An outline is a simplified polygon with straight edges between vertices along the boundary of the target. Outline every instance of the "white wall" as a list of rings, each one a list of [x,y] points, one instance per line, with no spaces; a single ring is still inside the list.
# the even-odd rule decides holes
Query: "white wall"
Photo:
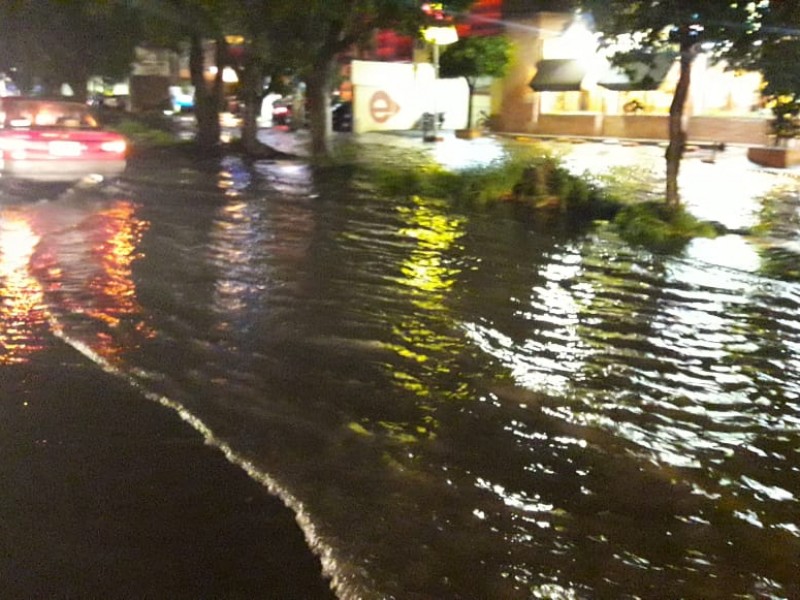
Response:
[[[468,103],[468,87],[464,79],[435,79],[433,65],[426,63],[394,63],[363,61],[353,61],[352,68],[354,131],[358,133],[372,131],[407,130],[418,127],[423,112],[445,112],[444,129],[460,129],[466,127]]]

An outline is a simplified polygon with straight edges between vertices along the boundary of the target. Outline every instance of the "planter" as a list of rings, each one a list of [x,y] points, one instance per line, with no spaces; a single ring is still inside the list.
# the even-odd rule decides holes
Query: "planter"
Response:
[[[800,165],[800,149],[779,147],[772,147],[760,146],[748,148],[747,156],[750,161],[763,166],[774,168],[788,168],[796,165]]]
[[[456,130],[455,133],[456,137],[460,139],[474,139],[482,136],[482,132],[477,129],[462,129],[460,130]]]

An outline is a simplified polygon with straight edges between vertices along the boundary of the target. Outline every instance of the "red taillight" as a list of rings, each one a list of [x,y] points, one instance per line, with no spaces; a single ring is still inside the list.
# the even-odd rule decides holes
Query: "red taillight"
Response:
[[[273,114],[278,116],[287,114],[290,110],[286,107],[275,107],[273,111]]]

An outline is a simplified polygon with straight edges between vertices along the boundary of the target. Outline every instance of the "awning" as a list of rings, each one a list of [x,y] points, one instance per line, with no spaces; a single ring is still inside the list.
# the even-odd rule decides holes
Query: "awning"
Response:
[[[632,61],[619,66],[609,64],[606,69],[598,79],[598,85],[614,91],[646,91],[658,89],[663,82],[675,61],[676,55],[664,53],[655,56]]]
[[[537,70],[535,75],[529,84],[532,89],[537,92],[554,91],[558,92],[569,91],[579,91],[583,80],[587,73],[587,68],[579,61],[575,59],[550,59],[538,61]]]

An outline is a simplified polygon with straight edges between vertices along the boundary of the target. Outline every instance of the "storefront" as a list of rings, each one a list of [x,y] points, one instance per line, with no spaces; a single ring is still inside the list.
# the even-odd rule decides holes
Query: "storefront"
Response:
[[[612,65],[607,58],[597,52],[597,37],[571,15],[562,13],[541,13],[507,30],[516,48],[515,58],[503,85],[500,127],[503,131],[544,135],[644,139],[666,139],[668,135],[668,116],[679,74],[677,55],[641,56],[622,67]],[[760,77],[757,73],[737,72],[710,62],[706,55],[701,55],[694,61],[690,96],[684,109],[689,140],[735,143],[766,143],[768,115],[760,105]]]

